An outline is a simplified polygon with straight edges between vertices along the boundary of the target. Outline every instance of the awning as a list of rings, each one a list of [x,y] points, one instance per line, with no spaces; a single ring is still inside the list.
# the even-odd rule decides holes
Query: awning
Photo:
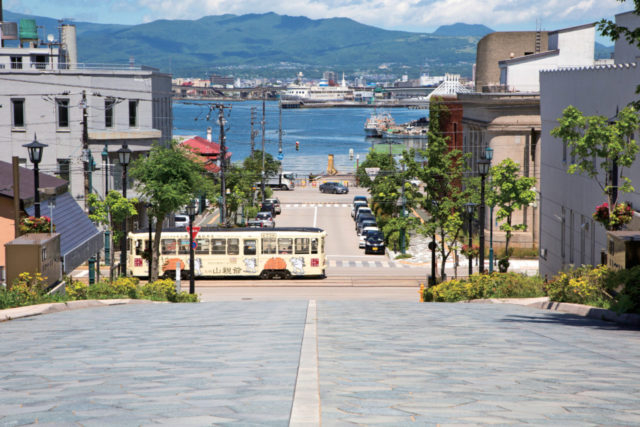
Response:
[[[103,233],[97,229],[70,193],[65,193],[56,197],[55,207],[50,209],[48,200],[41,202],[41,216],[51,216],[57,233],[60,233],[60,249],[63,262],[63,271],[66,275],[85,262],[91,257],[96,255],[104,246]],[[34,215],[35,211],[33,206],[26,208],[28,215]]]

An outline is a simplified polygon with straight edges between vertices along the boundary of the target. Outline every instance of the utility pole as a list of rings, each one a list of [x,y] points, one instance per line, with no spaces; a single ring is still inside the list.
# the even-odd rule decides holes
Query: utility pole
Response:
[[[282,103],[280,99],[279,104],[279,133],[278,152],[280,155],[283,152],[282,145]]]
[[[265,200],[265,107],[265,99],[267,93],[263,92],[262,109],[262,119],[261,123],[262,141],[262,157],[261,178],[261,201],[264,202]]]
[[[256,132],[254,129],[254,125],[256,117],[256,109],[255,107],[251,107],[251,132],[250,136],[251,146],[251,156],[252,158],[255,150],[255,140]]]
[[[221,183],[221,199],[220,218],[220,222],[224,227],[226,224],[226,188],[225,171],[226,167],[225,162],[226,155],[225,132],[224,127],[225,123],[224,114],[224,105],[218,105],[219,111],[220,139],[220,154],[221,158],[220,161]]]
[[[83,90],[82,95],[82,109],[83,119],[82,126],[83,124],[82,141],[82,149],[84,168],[84,193],[85,211],[89,212],[88,211],[88,196],[91,190],[90,185],[89,177],[90,159],[88,143],[88,134],[87,111],[87,105],[86,90]]]

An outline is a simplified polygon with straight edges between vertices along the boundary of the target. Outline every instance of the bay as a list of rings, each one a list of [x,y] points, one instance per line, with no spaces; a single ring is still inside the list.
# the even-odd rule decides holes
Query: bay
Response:
[[[356,155],[363,161],[372,146],[381,142],[380,138],[367,138],[364,134],[364,123],[374,110],[370,108],[316,108],[312,109],[282,109],[282,135],[283,170],[292,171],[299,175],[320,174],[327,170],[328,154],[333,154],[335,167],[341,174],[355,171]],[[231,162],[240,162],[250,155],[251,107],[255,108],[256,115],[254,130],[259,132],[255,138],[255,149],[261,149],[261,139],[262,101],[224,102],[223,104],[232,108],[225,110],[227,148],[232,153]],[[211,127],[213,132],[213,141],[219,142],[218,109],[210,111],[209,107],[212,103],[204,101],[175,101],[173,107],[173,115],[174,135],[196,135],[206,138],[207,127]],[[279,110],[277,101],[266,102],[265,115],[265,151],[277,158],[278,152],[278,144]],[[412,110],[404,108],[387,109],[397,123],[403,123],[423,117],[427,114],[427,110]],[[350,160],[349,149],[353,149],[354,159]],[[295,150],[296,141],[300,142],[300,151]]]

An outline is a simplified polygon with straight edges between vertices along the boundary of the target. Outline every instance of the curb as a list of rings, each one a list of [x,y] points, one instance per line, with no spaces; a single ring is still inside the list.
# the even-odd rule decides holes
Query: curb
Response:
[[[464,303],[510,304],[520,305],[538,309],[561,312],[604,321],[613,322],[635,328],[640,328],[640,314],[627,313],[619,314],[611,310],[579,304],[548,301],[548,297],[541,297],[539,298],[524,298],[520,299],[516,298],[474,300],[464,301]]]
[[[63,303],[49,303],[30,306],[19,307],[2,310],[0,310],[0,322],[16,319],[71,310],[88,308],[120,305],[129,304],[138,304],[163,303],[148,300],[130,299],[111,299],[109,300],[85,300],[71,301]]]

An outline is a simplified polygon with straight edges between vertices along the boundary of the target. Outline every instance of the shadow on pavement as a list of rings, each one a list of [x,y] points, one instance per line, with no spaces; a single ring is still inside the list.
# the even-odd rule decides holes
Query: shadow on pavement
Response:
[[[601,320],[565,313],[557,313],[545,313],[541,316],[509,315],[501,320],[503,322],[522,322],[542,324],[559,324],[567,326],[571,326],[586,327],[604,330],[627,330],[636,331],[640,329],[632,326],[618,323]]]

